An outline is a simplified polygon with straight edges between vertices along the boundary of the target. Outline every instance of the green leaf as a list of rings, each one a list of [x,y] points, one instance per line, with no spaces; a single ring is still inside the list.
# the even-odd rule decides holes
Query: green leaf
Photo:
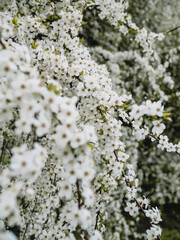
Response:
[[[15,28],[18,28],[19,27],[18,23],[18,19],[17,18],[13,18],[12,21],[13,25],[14,23]]]
[[[32,48],[35,49],[40,45],[35,43],[37,42],[33,41],[33,43],[31,45]]]
[[[18,21],[18,19],[14,18],[13,17],[12,22],[14,25],[17,25]]]
[[[51,84],[48,84],[47,88],[49,91],[53,91],[56,95],[59,95],[61,92],[57,90],[57,88],[54,84],[50,83]]]
[[[129,110],[129,107],[124,103],[119,107],[124,109],[126,110]]]

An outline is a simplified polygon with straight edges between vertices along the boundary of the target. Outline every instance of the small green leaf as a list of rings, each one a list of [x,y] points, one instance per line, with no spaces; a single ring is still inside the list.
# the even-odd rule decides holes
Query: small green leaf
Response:
[[[3,137],[5,138],[9,138],[8,134],[6,133],[8,132],[3,132]]]
[[[14,18],[13,17],[12,22],[14,25],[17,25],[18,21],[18,19]]]
[[[129,107],[124,103],[119,107],[124,109],[126,110],[129,110]]]
[[[103,133],[103,129],[100,129],[99,132],[100,135],[103,135],[104,131]]]
[[[94,147],[94,145],[92,143],[88,142],[87,144],[92,150]]]
[[[129,28],[128,31],[131,32],[131,33],[136,35],[137,33],[138,35],[138,31],[131,28]]]
[[[49,84],[48,84],[47,88],[49,91],[53,91],[56,95],[59,95],[61,92],[57,90],[57,87],[51,83]]]
[[[124,23],[120,20],[118,20],[118,24],[119,26],[123,24]]]
[[[86,25],[88,23],[83,21],[82,20],[81,25]]]
[[[169,112],[164,112],[163,114],[163,118],[164,116],[165,118],[171,115],[171,113]]]

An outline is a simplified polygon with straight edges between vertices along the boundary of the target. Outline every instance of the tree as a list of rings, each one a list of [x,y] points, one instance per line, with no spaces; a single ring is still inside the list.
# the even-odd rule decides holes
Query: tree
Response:
[[[9,0],[0,4],[0,84],[0,125],[1,134],[0,179],[0,239],[38,240],[43,239],[87,240],[110,239],[161,239],[161,229],[158,223],[162,220],[159,209],[150,205],[150,201],[144,195],[150,195],[150,199],[161,206],[167,202],[179,202],[178,175],[180,148],[178,140],[179,117],[177,112],[179,108],[179,85],[177,76],[179,47],[178,28],[170,35],[174,26],[169,25],[167,31],[158,27],[164,16],[157,0],[153,5],[146,0],[146,7],[141,4],[129,1],[79,0],[52,0]],[[172,6],[165,4],[168,10],[176,7],[174,0]],[[168,46],[173,41],[174,45],[169,52]],[[179,17],[173,16],[174,23],[178,22]],[[151,26],[150,15],[155,18]],[[167,191],[172,180],[172,187]],[[134,13],[135,20],[131,20]]]

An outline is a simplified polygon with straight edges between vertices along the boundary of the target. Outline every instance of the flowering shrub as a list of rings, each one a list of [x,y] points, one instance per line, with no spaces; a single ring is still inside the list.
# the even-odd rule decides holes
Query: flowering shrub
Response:
[[[0,167],[0,240],[53,240],[62,239],[66,240],[137,239],[160,240],[162,230],[159,224],[162,220],[160,212],[157,207],[150,204],[150,200],[159,204],[165,204],[166,199],[176,204],[179,199],[179,169],[180,144],[177,132],[179,118],[178,114],[180,93],[177,77],[179,45],[178,31],[170,38],[167,31],[158,27],[164,13],[147,1],[146,8],[139,4],[121,0],[63,0],[9,0],[0,2],[0,138],[1,146]],[[151,8],[141,23],[139,13]],[[158,17],[151,27],[149,20],[150,14]],[[137,4],[137,13],[132,20],[133,8]],[[177,8],[173,0],[172,6],[167,7],[168,11]],[[174,46],[168,51],[169,41],[174,42]],[[172,15],[174,22],[178,22],[177,17]],[[142,221],[143,231],[139,227]],[[168,30],[174,26],[168,25]]]

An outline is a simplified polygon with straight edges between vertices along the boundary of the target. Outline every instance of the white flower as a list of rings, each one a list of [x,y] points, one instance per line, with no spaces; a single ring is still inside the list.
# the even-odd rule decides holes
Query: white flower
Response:
[[[33,198],[35,194],[34,190],[32,188],[28,188],[26,191],[26,195],[28,199],[33,199]]]
[[[165,126],[162,122],[161,124],[161,120],[156,120],[152,122],[154,126],[152,129],[152,133],[155,134],[157,134],[158,137],[164,130],[165,128]]]
[[[89,239],[92,240],[103,240],[103,238],[101,234],[98,230],[95,230],[94,235]]]
[[[136,215],[137,215],[138,209],[138,207],[137,207],[135,202],[129,203],[131,202],[127,202],[127,206],[124,210],[130,214],[131,216]]]
[[[156,208],[158,207],[147,210],[144,210],[147,217],[151,218],[152,223],[158,224],[161,220],[162,221],[159,210]]]
[[[87,229],[92,223],[92,219],[91,216],[90,211],[84,208],[83,207],[80,211],[80,217],[81,225],[83,229]]]
[[[135,176],[134,166],[131,164],[127,164],[128,174],[129,175]]]
[[[72,148],[76,148],[80,146],[85,144],[86,142],[86,138],[84,133],[82,132],[77,132],[79,133],[75,133],[71,141],[71,144]]]
[[[40,171],[44,164],[46,157],[46,152],[40,145],[36,143],[34,146],[34,149],[29,151],[26,150],[27,146],[25,144],[18,148],[14,148],[13,150],[14,154],[12,158],[11,159],[10,167],[17,175],[21,175],[24,179],[31,181],[34,181],[37,177],[40,172]]]
[[[160,135],[159,138],[159,145],[158,143],[157,147],[162,149],[163,151],[166,147],[167,149],[169,145],[168,141],[168,137],[166,136]]]
[[[140,118],[142,115],[143,117],[144,111],[144,106],[142,105],[143,106],[139,106],[135,104],[134,104],[130,113],[130,115],[131,119],[135,119],[136,120]]]
[[[70,199],[72,195],[72,184],[67,181],[59,181],[58,185],[59,191],[59,197],[67,197],[65,198]]]
[[[58,147],[62,149],[66,147],[67,143],[72,139],[73,135],[72,131],[69,130],[66,126],[62,125],[58,125],[55,130],[56,133],[52,135],[51,134],[51,139],[53,139],[58,146]]]
[[[126,161],[129,157],[129,155],[123,152],[119,151],[118,152],[118,157],[119,161],[126,162]]]
[[[43,114],[40,114],[38,118],[38,119],[35,124],[36,128],[36,132],[37,136],[41,136],[47,133],[50,127],[50,122],[48,118]]]
[[[159,116],[160,117],[164,116],[163,115],[163,112],[164,108],[161,104],[161,101],[153,102],[152,102],[148,100],[147,102],[146,100],[146,105],[148,108],[146,114],[154,116],[155,115]]]
[[[81,213],[77,206],[75,205],[74,204],[70,210],[69,208],[69,213],[67,213],[67,220],[70,224],[72,227],[76,227],[79,223],[81,218]]]
[[[156,239],[158,238],[156,237],[161,235],[161,228],[155,225],[154,224],[151,228],[146,231],[147,232],[147,236],[148,240],[152,240]]]
[[[176,150],[176,145],[175,145],[172,143],[168,143],[166,150],[169,152],[175,152]]]
[[[82,177],[82,173],[80,164],[78,163],[68,163],[70,164],[66,164],[65,167],[65,172],[63,173],[62,174],[63,177],[68,181],[73,184],[75,183],[77,179]]]
[[[88,206],[93,206],[94,201],[95,199],[94,194],[92,190],[93,189],[91,189],[86,185],[84,185],[82,195],[85,199],[85,204]]]
[[[89,141],[95,143],[96,142],[98,138],[97,137],[94,126],[91,126],[86,124],[84,127],[84,131],[87,141]]]
[[[1,232],[0,235],[0,239],[3,240],[17,240],[17,238],[12,232],[8,231],[4,232]]]
[[[126,188],[128,192],[127,192],[126,196],[130,201],[130,199],[134,199],[136,196],[137,189],[136,188],[132,188],[128,187]]]
[[[17,204],[16,201],[16,196],[13,195],[15,194],[12,194],[10,190],[5,192],[0,195],[0,218],[2,219],[7,218],[10,214],[14,212],[17,206],[15,205]]]

